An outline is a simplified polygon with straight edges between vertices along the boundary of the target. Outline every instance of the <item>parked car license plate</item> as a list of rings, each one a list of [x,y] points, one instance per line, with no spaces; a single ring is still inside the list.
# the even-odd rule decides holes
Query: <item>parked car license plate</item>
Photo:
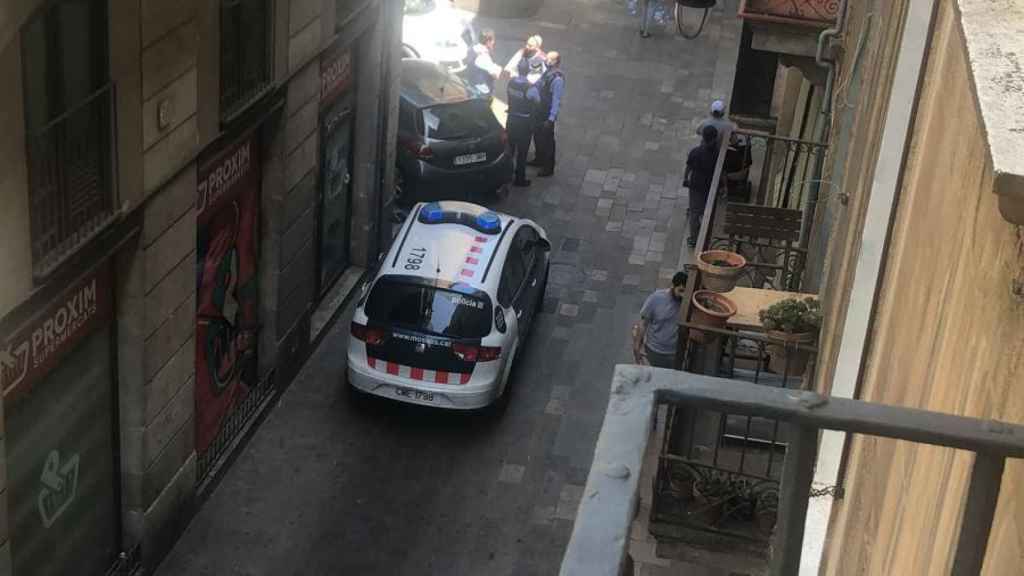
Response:
[[[456,156],[454,159],[454,165],[464,165],[486,161],[488,155],[484,152],[478,153]]]
[[[427,392],[406,388],[396,387],[395,390],[396,395],[418,401],[434,402],[434,394],[431,392]]]

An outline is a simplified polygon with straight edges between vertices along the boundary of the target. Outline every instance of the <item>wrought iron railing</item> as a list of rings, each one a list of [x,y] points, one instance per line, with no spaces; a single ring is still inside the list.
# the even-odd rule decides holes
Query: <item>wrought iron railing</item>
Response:
[[[38,279],[47,275],[60,263],[101,230],[113,219],[115,211],[115,188],[113,180],[113,134],[112,88],[108,85],[41,128],[26,134],[26,149],[28,166],[31,238],[34,276]]]
[[[1024,458],[1024,426],[915,409],[819,395],[813,392],[752,385],[732,380],[646,367],[619,365],[615,369],[608,406],[571,537],[561,565],[560,576],[619,576],[626,561],[632,524],[636,511],[642,463],[658,404],[779,420],[789,436],[777,496],[777,523],[773,532],[769,566],[771,576],[797,575],[803,548],[803,537],[819,431],[830,430],[895,439],[974,452],[974,462],[964,502],[943,502],[963,510],[952,565],[952,574],[979,574],[983,563],[1007,458]]]
[[[733,176],[727,172],[726,180],[729,185],[730,195],[734,200],[775,208],[801,209],[806,192],[815,184],[813,174],[815,159],[827,151],[827,144],[773,135],[764,132],[740,129],[734,133],[743,146],[742,154],[746,156],[750,167],[745,174]],[[747,193],[744,198],[742,186],[734,181],[742,177],[746,180],[742,185]]]
[[[742,0],[738,13],[740,17],[755,21],[819,28],[824,28],[836,21],[841,0]]]

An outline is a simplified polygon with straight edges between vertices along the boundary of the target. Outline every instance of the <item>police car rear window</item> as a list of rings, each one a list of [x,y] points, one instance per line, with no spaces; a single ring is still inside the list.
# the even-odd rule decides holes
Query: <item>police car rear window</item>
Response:
[[[490,108],[488,103],[482,100],[470,100],[464,102],[434,106],[423,110],[423,116],[424,136],[436,140],[456,140],[468,138],[475,138],[498,132],[501,127]]]
[[[481,338],[490,333],[492,311],[490,302],[485,299],[455,291],[382,278],[374,286],[365,305],[365,311],[371,323],[399,327],[452,338]]]

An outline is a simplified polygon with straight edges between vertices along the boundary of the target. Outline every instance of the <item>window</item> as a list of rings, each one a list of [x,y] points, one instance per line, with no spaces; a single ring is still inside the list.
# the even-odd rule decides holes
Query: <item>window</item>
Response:
[[[423,123],[426,137],[435,140],[456,140],[470,138],[476,138],[499,132],[501,127],[494,115],[488,102],[481,100],[471,100],[463,103],[438,105],[423,110]]]
[[[221,88],[220,94],[222,118],[233,116],[260,95],[270,80],[270,0],[221,0]]]
[[[63,0],[49,3],[27,23],[21,32],[23,83],[25,104],[26,156],[28,161],[33,268],[37,277],[45,275],[110,220],[114,204],[112,169],[112,104],[108,70],[108,37],[106,0]]]
[[[371,323],[405,328],[452,338],[482,338],[491,331],[492,311],[489,299],[456,291],[382,278],[373,288],[364,309]]]
[[[502,272],[502,276],[499,288],[499,301],[504,306],[508,306],[517,296],[520,288],[527,277],[533,262],[533,251],[529,241],[536,241],[537,237],[535,232],[529,227],[523,227],[517,233],[511,243]]]

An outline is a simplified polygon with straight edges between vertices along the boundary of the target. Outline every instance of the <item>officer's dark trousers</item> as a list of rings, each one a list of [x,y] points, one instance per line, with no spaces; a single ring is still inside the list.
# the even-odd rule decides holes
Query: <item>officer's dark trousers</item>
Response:
[[[515,182],[522,182],[526,180],[526,174],[527,156],[532,136],[533,121],[529,118],[522,118],[510,116],[507,124],[510,147],[515,161]]]
[[[553,172],[555,165],[556,156],[554,123],[538,123],[534,129],[534,140],[536,148],[536,160],[542,172]]]

